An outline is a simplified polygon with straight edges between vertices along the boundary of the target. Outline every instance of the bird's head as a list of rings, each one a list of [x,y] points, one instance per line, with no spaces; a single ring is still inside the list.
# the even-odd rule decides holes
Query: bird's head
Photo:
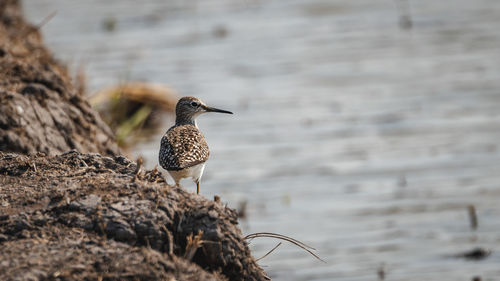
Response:
[[[176,106],[176,124],[195,124],[194,120],[198,116],[204,113],[211,112],[216,112],[230,114],[234,114],[229,111],[223,110],[208,106],[201,100],[195,97],[182,97],[178,102]]]

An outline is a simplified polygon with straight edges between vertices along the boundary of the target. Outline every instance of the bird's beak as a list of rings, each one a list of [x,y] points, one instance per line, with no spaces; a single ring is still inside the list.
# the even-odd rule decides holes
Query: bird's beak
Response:
[[[220,113],[233,114],[232,112],[228,111],[215,108],[204,105],[202,105],[202,108],[207,112],[216,112]]]

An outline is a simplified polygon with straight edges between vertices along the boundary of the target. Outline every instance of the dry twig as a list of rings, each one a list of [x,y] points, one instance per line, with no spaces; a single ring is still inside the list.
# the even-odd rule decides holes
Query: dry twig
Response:
[[[187,238],[187,242],[185,250],[184,258],[190,261],[191,261],[195,254],[198,248],[202,245],[204,241],[200,239],[202,238],[203,232],[199,229],[197,236],[196,234],[193,238],[193,234],[190,234]]]
[[[131,181],[131,182],[135,182],[137,180],[143,164],[143,158],[141,157],[139,157],[136,162],[137,162],[136,168],[134,172],[134,176]]]
[[[53,11],[52,13],[47,16],[39,23],[34,27],[38,30],[46,24],[56,16],[57,12],[58,11]]]
[[[477,230],[478,226],[478,221],[476,209],[474,205],[470,205],[467,207],[468,211],[469,218],[470,224],[470,226],[472,230]]]
[[[279,243],[264,255],[261,257],[255,260],[258,261],[266,257],[270,254],[282,244],[282,242]]]
[[[275,233],[265,232],[258,232],[260,233],[255,233],[247,235],[244,239],[247,240],[251,240],[255,238],[264,237],[279,239],[289,242],[301,248],[306,251],[314,257],[319,260],[325,263],[327,263],[312,251],[312,250],[316,250],[316,249],[300,241],[290,237],[283,235]]]

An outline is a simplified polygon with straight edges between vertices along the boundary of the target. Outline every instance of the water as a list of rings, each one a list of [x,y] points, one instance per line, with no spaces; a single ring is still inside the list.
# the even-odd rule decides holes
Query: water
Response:
[[[469,1],[410,1],[412,29],[403,29],[398,23],[404,2],[359,0],[269,1],[248,0],[176,1],[149,1],[142,4],[132,0],[104,1],[24,0],[27,17],[35,24],[56,10],[58,15],[42,28],[46,41],[55,54],[73,69],[83,66],[88,76],[88,85],[91,92],[126,79],[166,83],[184,95],[198,96],[213,106],[234,111],[233,116],[212,114],[199,118],[199,124],[211,148],[211,158],[207,165],[201,187],[201,193],[209,199],[217,194],[233,208],[247,200],[247,219],[240,221],[244,233],[267,231],[289,235],[314,246],[327,264],[319,262],[298,248],[285,244],[261,262],[273,280],[377,280],[377,270],[383,266],[387,280],[468,280],[477,275],[486,280],[500,280],[500,255],[496,252],[500,239],[499,203],[500,184],[500,92],[500,2],[493,0]],[[156,166],[160,135],[139,146],[136,153],[145,156],[148,167]],[[494,250],[486,260],[472,262],[450,256],[477,246]],[[256,239],[250,244],[256,257],[263,255],[279,241]],[[480,225],[477,231],[470,230],[467,214],[468,204],[476,205]],[[106,31],[105,22],[116,27],[113,31]],[[194,191],[195,186],[186,181],[185,186]]]

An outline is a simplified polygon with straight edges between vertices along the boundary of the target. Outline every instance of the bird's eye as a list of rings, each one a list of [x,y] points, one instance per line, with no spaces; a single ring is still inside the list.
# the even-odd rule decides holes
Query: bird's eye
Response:
[[[197,102],[191,102],[191,106],[196,107],[200,106],[199,105],[199,103]]]

